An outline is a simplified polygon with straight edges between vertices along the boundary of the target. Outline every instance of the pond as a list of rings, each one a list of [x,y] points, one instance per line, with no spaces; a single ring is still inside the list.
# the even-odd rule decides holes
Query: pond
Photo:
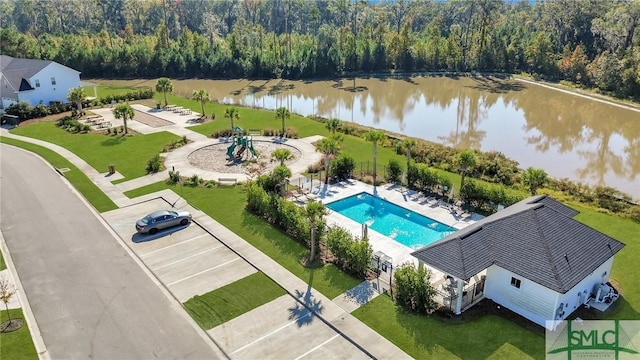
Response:
[[[173,80],[175,94],[189,96],[194,89],[205,88],[217,101],[272,109],[282,106],[302,115],[317,115],[365,125],[456,147],[499,151],[520,163],[523,168],[531,166],[543,169],[552,176],[586,183],[612,186],[640,200],[640,113],[636,110],[527,82],[511,79],[458,77],[418,77],[400,78],[365,78],[312,81],[263,80]],[[154,87],[155,80],[137,81],[136,85]]]

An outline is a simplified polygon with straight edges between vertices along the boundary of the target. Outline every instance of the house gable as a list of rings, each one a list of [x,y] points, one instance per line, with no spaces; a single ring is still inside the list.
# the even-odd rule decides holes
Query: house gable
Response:
[[[559,293],[565,293],[623,248],[623,244],[573,219],[578,212],[546,196],[537,196],[522,201],[484,219],[437,242],[414,252],[413,255],[422,261],[458,278],[466,280],[494,264]]]

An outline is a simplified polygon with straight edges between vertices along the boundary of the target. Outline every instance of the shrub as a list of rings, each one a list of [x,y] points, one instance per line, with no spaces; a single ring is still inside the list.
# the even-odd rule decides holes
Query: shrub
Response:
[[[166,183],[170,185],[174,185],[180,182],[181,178],[179,171],[171,171],[170,169],[169,173],[169,177],[166,182]]]
[[[70,133],[77,133],[81,132],[85,133],[91,131],[91,127],[88,125],[80,123],[77,119],[69,116],[66,116],[61,118],[56,121],[56,126],[61,128]]]
[[[307,172],[310,173],[317,173],[323,170],[324,168],[324,161],[322,160],[320,160],[314,164],[309,165],[307,169]]]
[[[263,135],[266,136],[276,136],[278,135],[278,131],[272,128],[266,128],[265,130],[264,128]]]
[[[339,180],[344,180],[350,178],[352,173],[355,168],[355,163],[354,158],[346,154],[340,154],[330,162],[330,172]]]
[[[162,159],[159,154],[158,154],[149,160],[145,169],[147,174],[154,173],[161,171],[163,164]]]
[[[354,238],[346,229],[336,226],[328,229],[326,242],[328,249],[334,257],[334,263],[341,268],[357,277],[365,278],[366,272],[370,265],[373,251],[366,237],[362,239]]]
[[[390,159],[387,166],[386,179],[388,182],[396,184],[401,182],[402,172],[403,171],[402,166],[399,160],[394,158]]]
[[[193,187],[198,187],[203,181],[196,173],[189,178],[189,185]]]
[[[395,289],[395,299],[399,304],[412,311],[422,314],[430,314],[439,307],[434,298],[436,291],[430,284],[431,272],[426,270],[421,265],[417,270],[411,265],[404,265],[394,271]]]
[[[636,221],[640,222],[640,206],[636,205],[632,206],[631,206],[625,211],[625,215],[630,218]]]

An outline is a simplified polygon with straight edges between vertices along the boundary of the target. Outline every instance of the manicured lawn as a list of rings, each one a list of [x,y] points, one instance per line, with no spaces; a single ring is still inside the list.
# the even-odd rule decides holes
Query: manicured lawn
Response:
[[[534,333],[511,321],[496,315],[488,315],[460,324],[448,323],[431,316],[420,316],[405,312],[402,308],[398,307],[388,296],[380,296],[352,313],[356,317],[399,347],[416,359],[488,359],[522,359],[533,358],[540,359],[544,358],[544,332]]]
[[[102,212],[108,211],[118,208],[113,201],[108,197],[82,172],[69,161],[60,155],[46,148],[33,144],[0,136],[0,142],[8,144],[31,151],[41,156],[53,166],[57,168],[68,168],[71,170],[63,174],[83,196],[95,207],[97,211]]]
[[[188,312],[203,329],[208,330],[250,311],[279,297],[287,293],[283,289],[261,272],[257,272],[237,281],[203,295],[198,295],[188,300],[184,305]]]
[[[640,267],[637,266],[638,258],[640,251],[640,223],[635,221],[603,213],[577,205],[571,205],[580,212],[576,219],[589,226],[626,244],[626,245],[616,256],[613,265],[611,277],[620,284],[622,297],[614,306],[614,313],[610,314],[603,314],[605,318],[622,319],[633,319],[640,320]]]
[[[0,251],[0,271],[7,269],[6,264],[4,260],[3,254]]]
[[[18,127],[10,131],[14,134],[44,140],[62,146],[80,157],[100,172],[107,172],[109,164],[114,164],[117,171],[129,180],[146,175],[145,168],[148,161],[162,150],[164,146],[180,138],[176,135],[166,132],[143,135],[129,136],[113,136],[95,133],[83,134],[71,134],[55,126],[54,122],[43,122]]]
[[[184,198],[192,205],[198,208],[247,241],[304,281],[310,283],[316,289],[329,298],[333,298],[357,285],[360,281],[344,273],[331,264],[318,269],[309,269],[302,266],[298,261],[308,253],[307,247],[295,241],[260,218],[244,210],[246,196],[241,186],[233,187],[222,186],[210,189],[175,186],[167,186],[164,181],[141,188],[130,191],[124,194],[131,198],[161,190],[168,187]]]
[[[0,359],[29,360],[37,360],[38,357],[25,319],[23,325],[19,330],[9,333],[4,333],[0,334]],[[10,309],[9,311],[12,319],[24,318],[23,314],[21,309]],[[0,316],[0,324],[8,320],[7,311],[2,309]]]

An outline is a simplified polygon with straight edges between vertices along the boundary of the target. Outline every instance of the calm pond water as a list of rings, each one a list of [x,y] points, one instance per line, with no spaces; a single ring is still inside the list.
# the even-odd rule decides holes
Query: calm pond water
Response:
[[[189,96],[194,89],[205,88],[217,101],[273,109],[283,105],[302,115],[318,115],[371,126],[460,148],[473,148],[485,151],[496,150],[519,162],[522,168],[531,166],[544,169],[553,177],[566,178],[592,184],[607,184],[640,200],[640,112],[526,82],[493,78],[445,77],[412,77],[408,78],[374,78],[325,81],[237,80],[173,80],[175,94]],[[155,80],[139,81],[136,85],[155,86]]]

